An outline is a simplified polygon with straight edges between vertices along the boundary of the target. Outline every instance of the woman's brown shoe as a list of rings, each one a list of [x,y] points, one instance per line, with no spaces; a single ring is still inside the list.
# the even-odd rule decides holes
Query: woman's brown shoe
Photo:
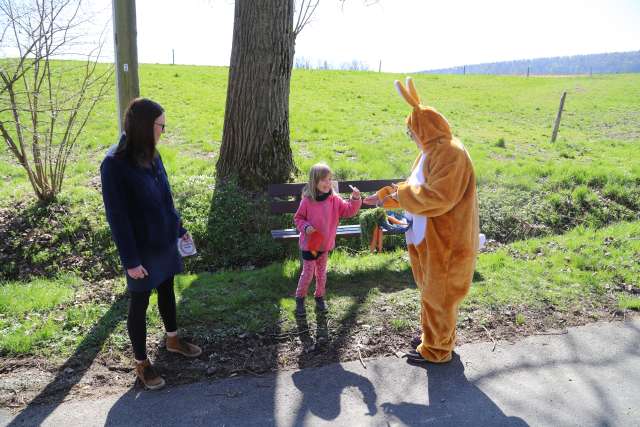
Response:
[[[166,336],[166,347],[167,351],[181,354],[185,356],[190,358],[194,358],[200,356],[202,352],[201,348],[196,345],[187,342],[182,339],[176,335],[177,336]]]
[[[145,388],[152,390],[156,390],[161,388],[165,386],[165,381],[156,371],[147,358],[143,363],[136,362],[136,367],[135,369],[137,377],[141,381]]]

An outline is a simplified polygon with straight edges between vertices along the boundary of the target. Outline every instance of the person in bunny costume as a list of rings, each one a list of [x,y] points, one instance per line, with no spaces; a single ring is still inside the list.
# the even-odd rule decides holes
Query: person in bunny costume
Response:
[[[418,347],[405,355],[410,363],[441,363],[450,361],[455,343],[458,306],[470,289],[480,243],[478,206],[476,190],[476,180],[471,158],[460,141],[453,137],[447,120],[433,108],[423,105],[412,80],[407,77],[406,88],[400,81],[395,81],[396,90],[413,109],[406,120],[408,134],[420,150],[408,180],[397,185],[385,187],[366,199],[365,203],[382,205],[388,208],[403,208],[412,219],[412,227],[406,234],[407,244],[413,276],[421,295],[421,318],[422,332],[420,340],[412,342]]]

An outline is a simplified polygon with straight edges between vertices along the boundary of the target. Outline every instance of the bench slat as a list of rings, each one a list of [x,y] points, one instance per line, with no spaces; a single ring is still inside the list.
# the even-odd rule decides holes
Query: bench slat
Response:
[[[299,236],[298,230],[294,228],[289,229],[277,230],[272,230],[271,234],[274,239],[297,239]],[[337,230],[337,236],[353,236],[360,235],[360,225],[345,225],[343,226],[339,226]]]
[[[272,214],[295,213],[299,207],[300,201],[289,201],[287,202],[272,202],[270,205],[270,210]],[[362,204],[360,209],[368,209],[375,208],[375,206],[366,205]]]
[[[385,186],[404,181],[401,177],[397,179],[369,180],[339,181],[339,189],[340,193],[351,193],[350,185],[357,187],[360,191],[367,192],[376,191]],[[268,187],[268,195],[272,197],[285,196],[292,196],[299,197],[305,184],[303,183],[288,183],[286,184],[270,184]]]
[[[279,196],[298,196],[300,195],[305,184],[303,183],[289,183],[285,184],[268,184],[268,195],[272,197]]]
[[[300,201],[288,201],[284,202],[280,201],[278,202],[271,202],[270,207],[271,213],[275,214],[284,213],[295,213],[300,205]]]

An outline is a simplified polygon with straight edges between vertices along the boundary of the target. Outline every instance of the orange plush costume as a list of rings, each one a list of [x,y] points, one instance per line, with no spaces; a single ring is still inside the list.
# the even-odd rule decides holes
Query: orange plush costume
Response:
[[[406,236],[413,276],[421,294],[421,307],[422,341],[416,350],[423,359],[432,362],[447,362],[451,359],[456,337],[456,326],[458,306],[469,290],[472,280],[479,243],[479,221],[475,174],[471,160],[462,143],[453,137],[447,120],[433,108],[422,105],[412,80],[408,77],[406,88],[399,81],[395,82],[396,88],[413,109],[406,121],[408,128],[421,151],[413,166],[410,179],[398,185],[396,198],[385,197],[397,190],[387,186],[377,193],[379,199],[384,200],[384,207],[404,209],[413,217],[413,226]]]

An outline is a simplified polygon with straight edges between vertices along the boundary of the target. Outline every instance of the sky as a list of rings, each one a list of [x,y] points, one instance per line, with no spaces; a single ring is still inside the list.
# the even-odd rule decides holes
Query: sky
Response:
[[[435,2],[428,0],[380,0],[371,5],[372,0],[347,0],[343,8],[338,0],[322,0],[312,20],[297,38],[295,56],[308,58],[313,66],[325,61],[335,67],[355,60],[366,64],[373,70],[381,69],[388,72],[407,72],[497,61],[584,54],[640,50],[640,0],[538,0],[534,1],[502,0],[451,0]],[[234,1],[228,0],[136,0],[139,63],[171,63],[173,49],[177,64],[228,65],[231,51]],[[111,0],[88,0],[91,8],[97,13],[96,26],[110,25]],[[110,39],[106,55],[113,59],[113,45]]]

